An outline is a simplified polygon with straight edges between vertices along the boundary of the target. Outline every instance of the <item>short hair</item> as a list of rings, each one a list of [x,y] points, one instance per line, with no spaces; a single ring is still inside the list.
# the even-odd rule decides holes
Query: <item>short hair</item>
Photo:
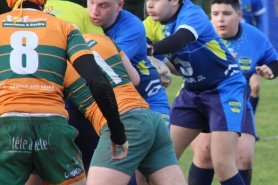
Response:
[[[179,0],[178,4],[179,2],[179,4],[183,4],[185,0]],[[172,0],[168,0],[170,1]]]
[[[240,5],[239,0],[211,0],[210,3],[211,1],[211,6],[214,4],[227,4],[232,6],[234,10],[238,11],[239,9],[240,11]]]

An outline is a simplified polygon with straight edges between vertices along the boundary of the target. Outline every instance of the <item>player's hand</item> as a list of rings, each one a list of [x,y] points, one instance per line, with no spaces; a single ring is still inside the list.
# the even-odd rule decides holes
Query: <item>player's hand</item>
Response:
[[[159,72],[161,80],[162,85],[165,91],[166,87],[168,87],[171,81],[168,79],[164,77],[163,76],[163,75],[168,73],[168,71],[167,70],[161,71]]]
[[[111,141],[111,148],[113,156],[113,157],[110,159],[115,160],[118,162],[122,159],[126,157],[127,157],[128,149],[129,145],[127,140],[123,145],[119,145],[121,149],[121,153],[117,156],[117,145]]]
[[[266,65],[261,65],[263,66],[257,66],[256,69],[257,74],[258,74],[266,79],[270,79],[274,78],[274,76],[271,69]]]
[[[149,56],[153,56],[154,50],[153,51],[153,46],[149,45],[148,43],[147,46],[147,55]]]

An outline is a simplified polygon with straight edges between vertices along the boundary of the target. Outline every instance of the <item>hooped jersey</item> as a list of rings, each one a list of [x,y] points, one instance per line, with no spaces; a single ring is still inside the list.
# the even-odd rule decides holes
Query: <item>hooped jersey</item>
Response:
[[[125,54],[113,42],[110,38],[102,35],[96,34],[84,34],[84,37],[87,43],[94,55],[97,63],[105,74],[113,88],[116,98],[118,105],[119,112],[130,109],[138,107],[150,108],[146,102],[140,95],[132,83],[123,64],[121,57]],[[97,133],[99,134],[104,124],[108,123],[107,122],[91,95],[89,88],[85,84],[85,80],[79,76],[79,75],[70,64],[67,69],[65,80],[65,89],[64,91],[65,99],[70,101],[72,103],[84,114],[86,118],[90,120],[94,127]]]
[[[67,65],[67,60],[72,63],[79,57],[85,54],[91,54],[91,53],[81,33],[72,24],[54,17],[38,10],[32,9],[23,9],[20,20],[13,24],[12,18],[19,15],[20,10],[13,11],[0,15],[1,24],[0,29],[0,59],[1,63],[0,68],[0,100],[1,104],[0,111],[0,115],[4,113],[11,112],[40,113],[50,113],[62,115],[67,118],[68,114],[64,107],[64,102],[62,98],[62,93],[64,86],[64,77]]]
[[[88,33],[92,33],[105,34],[100,26],[95,26],[92,22],[89,15],[88,11],[83,7],[75,3],[68,1],[55,1],[51,0],[51,1],[48,0],[45,6],[44,11],[44,12],[52,14],[59,18],[67,21],[72,23],[73,24],[80,30],[82,34]]]
[[[119,14],[115,22],[111,27],[104,30],[105,34],[111,38],[125,53],[131,62],[138,72],[140,76],[140,84],[136,88],[143,98],[147,99],[147,98],[152,96],[158,93],[161,89],[161,85],[160,76],[155,68],[150,62],[147,58],[147,49],[146,42],[147,44],[146,37],[144,27],[141,20],[137,17],[129,12],[124,10],[122,10]]]
[[[178,15],[166,22],[159,22],[153,21],[150,16],[144,21],[147,37],[154,43],[155,43],[175,33],[179,28],[185,28],[191,31],[194,35],[196,39],[195,41],[190,43],[185,47],[173,53],[169,53],[167,56],[170,61],[175,67],[180,74],[182,74],[187,87],[193,90],[198,90],[200,91],[208,89],[215,88],[219,83],[233,75],[243,75],[238,64],[225,46],[223,42],[217,34],[214,29],[207,16],[204,12],[201,7],[194,5],[190,0],[186,0],[179,11]]]
[[[232,38],[228,39],[223,39],[224,43],[232,54],[234,58],[238,61],[245,77],[249,79],[255,71],[256,66],[260,66],[266,64],[268,64],[273,61],[278,60],[278,56],[277,53],[269,41],[259,30],[248,24],[244,23],[239,23],[239,34]]]
[[[262,2],[262,0],[240,0],[240,4],[242,13],[243,13],[242,21],[252,25],[254,25],[254,17],[262,15],[266,10]]]

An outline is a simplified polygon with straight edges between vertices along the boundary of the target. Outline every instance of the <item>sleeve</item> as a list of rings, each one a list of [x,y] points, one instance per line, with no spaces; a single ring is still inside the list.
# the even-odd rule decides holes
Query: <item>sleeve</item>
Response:
[[[168,37],[154,44],[153,43],[154,55],[163,54],[165,54],[172,53],[180,49],[181,49],[191,42],[195,41],[195,37],[191,31],[186,29],[187,28],[181,28],[176,32]]]
[[[115,37],[114,41],[125,53],[129,59],[132,59],[142,48],[137,46],[141,46],[142,43],[138,43],[138,41],[141,42],[146,41],[146,36],[144,28],[142,22],[134,21],[130,21],[129,23],[125,23],[121,25],[123,26],[119,32],[121,34],[119,34]],[[147,45],[145,49],[147,50]]]
[[[262,33],[257,33],[261,35],[261,41],[260,41],[257,43],[261,46],[263,46],[264,50],[262,50],[262,55],[263,55],[258,63],[258,65],[268,64],[273,61],[278,60],[278,55],[276,51],[270,42]]]
[[[114,92],[108,80],[105,75],[100,69],[95,60],[82,35],[78,30],[70,32],[68,39],[68,57],[70,62],[79,74],[82,77],[86,80],[86,84],[88,85],[93,97],[105,118],[106,118],[108,126],[110,130],[111,134],[111,140],[116,144],[120,145],[125,143],[126,141],[124,126],[120,119],[118,108]]]

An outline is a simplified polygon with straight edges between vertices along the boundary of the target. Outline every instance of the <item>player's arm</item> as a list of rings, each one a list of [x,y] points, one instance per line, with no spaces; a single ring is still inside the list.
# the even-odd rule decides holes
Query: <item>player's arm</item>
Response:
[[[140,81],[140,77],[138,73],[134,67],[132,65],[130,61],[127,57],[128,56],[124,55],[121,57],[124,65],[131,80],[134,85],[135,86],[139,85]]]
[[[86,54],[79,57],[73,62],[73,66],[80,75],[82,77],[86,80],[87,85],[88,85],[91,92],[102,113],[107,120],[109,128],[111,132],[111,140],[115,143],[121,145],[126,142],[126,138],[124,128],[124,126],[121,121],[119,115],[118,108],[116,100],[115,95],[111,86],[104,73],[100,69],[95,60],[92,54]]]
[[[148,50],[148,55],[166,54],[175,52],[176,51],[183,48],[184,47],[191,42],[195,41],[196,39],[193,33],[189,30],[185,28],[179,28],[175,33],[164,39],[152,45]]]
[[[114,41],[124,52],[129,59],[132,59],[136,54],[137,56],[138,51],[143,49],[140,47],[138,47],[138,42],[139,42],[145,39],[145,33],[143,25],[138,25],[134,23],[131,23],[122,28],[123,32],[123,34],[118,35],[114,40]]]

